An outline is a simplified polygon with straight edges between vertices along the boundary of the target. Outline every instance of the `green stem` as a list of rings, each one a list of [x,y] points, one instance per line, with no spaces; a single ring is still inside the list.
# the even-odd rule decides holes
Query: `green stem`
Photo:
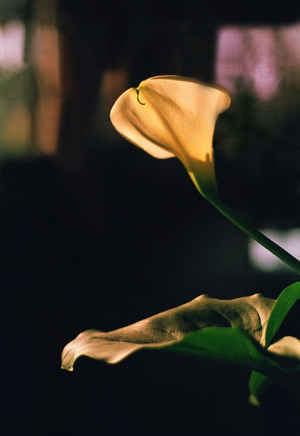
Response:
[[[255,240],[276,256],[286,264],[297,273],[300,274],[300,262],[289,253],[283,249],[260,232],[256,229],[248,224],[242,219],[220,199],[217,194],[209,194],[204,197],[214,206],[226,217],[238,227]]]

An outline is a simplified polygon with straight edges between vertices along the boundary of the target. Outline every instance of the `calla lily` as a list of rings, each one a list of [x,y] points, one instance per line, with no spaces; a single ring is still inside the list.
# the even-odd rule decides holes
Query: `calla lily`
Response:
[[[114,105],[111,111],[111,120],[117,131],[128,140],[153,156],[162,159],[176,156],[183,164],[197,187],[204,196],[217,189],[214,167],[213,152],[213,136],[216,122],[219,114],[223,112],[229,107],[231,99],[227,91],[219,85],[210,85],[202,83],[195,79],[178,76],[157,76],[144,81],[136,88],[131,88],[121,95]]]
[[[217,193],[217,186],[215,174],[213,154],[213,136],[216,122],[219,114],[226,110],[230,105],[230,96],[224,88],[218,85],[208,85],[195,79],[178,76],[157,76],[144,81],[136,88],[129,89],[118,98],[111,111],[111,121],[117,131],[129,141],[141,148],[156,158],[167,158],[176,156],[183,164],[200,193],[208,200],[224,215],[242,230],[270,251],[300,275],[300,262],[257,230],[246,223],[221,201]]]
[[[250,402],[259,406],[259,396],[271,384],[277,382],[300,397],[300,342],[297,338],[286,336],[272,344],[272,340],[290,309],[300,296],[300,281],[286,288],[276,301],[260,294],[229,300],[220,300],[203,295],[181,306],[166,311],[123,328],[106,333],[98,330],[87,330],[79,335],[65,347],[62,353],[62,368],[71,371],[76,360],[81,356],[86,356],[112,364],[117,363],[132,354],[142,349],[162,350],[195,356],[199,358],[237,365],[252,370],[250,382]]]

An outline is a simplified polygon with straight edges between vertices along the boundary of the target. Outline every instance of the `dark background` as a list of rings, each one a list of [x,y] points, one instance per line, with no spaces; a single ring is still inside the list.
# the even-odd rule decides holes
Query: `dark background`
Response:
[[[69,89],[64,108],[57,155],[6,159],[1,164],[0,230],[1,270],[1,407],[0,432],[3,436],[30,435],[200,435],[296,435],[300,433],[299,401],[277,387],[266,396],[259,410],[248,405],[248,371],[158,352],[141,352],[114,366],[84,358],[77,361],[73,374],[60,369],[60,355],[64,346],[83,330],[94,328],[106,331],[113,330],[188,301],[203,293],[226,299],[262,292],[273,299],[298,276],[288,271],[271,274],[259,273],[250,267],[247,257],[247,238],[200,197],[181,164],[175,159],[164,161],[156,160],[122,140],[91,127],[97,104],[96,97],[99,78],[106,69],[129,68],[129,86],[136,86],[144,78],[162,74],[182,74],[213,81],[215,30],[222,24],[284,24],[299,21],[299,6],[297,2],[262,1],[257,2],[157,1],[100,1],[62,0],[55,6],[58,26],[67,41],[68,64],[67,81]],[[285,228],[299,224],[299,155],[298,148],[299,118],[296,113],[288,126],[284,126],[282,140],[276,142],[276,154],[270,151],[269,140],[260,140],[261,148],[247,148],[246,152],[229,157],[218,146],[220,136],[216,135],[216,166],[221,196],[254,225]],[[36,5],[32,2],[8,2],[1,0],[3,22],[16,15],[29,24]],[[278,161],[285,157],[287,148],[293,151],[292,171],[280,172]],[[253,145],[260,133],[250,126],[254,134]],[[252,170],[261,162],[261,173]]]

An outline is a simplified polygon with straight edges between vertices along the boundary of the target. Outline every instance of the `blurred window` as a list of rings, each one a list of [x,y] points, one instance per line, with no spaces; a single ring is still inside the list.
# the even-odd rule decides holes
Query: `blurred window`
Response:
[[[25,32],[25,28],[22,22],[17,20],[13,20],[0,27],[0,68],[4,70],[9,70],[22,68],[24,65],[24,54]]]
[[[253,239],[249,240],[248,252],[250,264],[256,269],[263,272],[271,272],[289,270],[288,266],[271,253]],[[263,229],[260,231],[276,243],[295,257],[300,259],[300,228],[293,228],[288,230],[268,229]]]
[[[228,89],[230,93],[234,94],[238,89],[241,79],[244,86],[253,91],[256,96],[262,100],[268,100],[278,93],[281,85],[300,88],[300,23],[283,26],[264,26],[260,27],[242,26],[228,26],[219,28],[216,55],[216,81]]]

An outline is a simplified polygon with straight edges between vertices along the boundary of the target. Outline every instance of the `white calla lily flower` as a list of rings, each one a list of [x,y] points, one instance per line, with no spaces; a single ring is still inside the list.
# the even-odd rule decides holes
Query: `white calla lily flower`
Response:
[[[235,214],[218,196],[213,154],[213,138],[217,117],[230,106],[231,99],[227,91],[219,85],[202,83],[196,79],[173,75],[175,76],[156,76],[141,82],[138,88],[130,88],[118,98],[111,111],[111,122],[119,133],[129,141],[147,152],[154,157],[163,159],[176,156],[183,164],[200,193],[209,201],[224,215],[247,234],[266,248],[300,275],[300,262],[291,255]]]
[[[176,156],[183,164],[202,195],[206,196],[210,191],[216,191],[217,186],[215,175],[213,153],[213,135],[218,115],[228,108],[231,100],[227,91],[219,85],[208,85],[194,79],[178,76],[158,76],[143,81],[138,88],[130,88],[118,98],[111,111],[111,121],[117,131],[129,141],[141,148],[154,157],[162,159]]]

